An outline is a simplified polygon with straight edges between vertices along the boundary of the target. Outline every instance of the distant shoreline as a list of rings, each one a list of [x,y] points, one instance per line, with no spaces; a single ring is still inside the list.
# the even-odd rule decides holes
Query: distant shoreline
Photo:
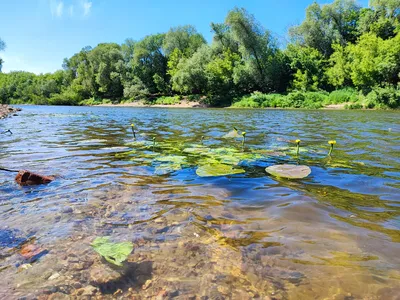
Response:
[[[110,107],[159,107],[180,108],[208,108],[211,106],[195,101],[192,102],[184,100],[177,104],[147,104],[145,102],[141,101],[127,103],[109,104],[103,104],[95,105],[93,106]]]
[[[192,102],[184,100],[177,104],[146,104],[145,102],[141,101],[127,103],[109,104],[99,104],[93,106],[106,107],[144,107],[167,108],[216,108],[196,101]],[[319,109],[323,110],[345,110],[345,104],[332,104],[325,107]],[[278,109],[293,110],[299,108],[291,108],[269,107],[265,107],[263,108],[249,108],[252,109],[273,110]],[[245,107],[233,107],[227,106],[229,107],[222,107],[225,109],[250,109]]]

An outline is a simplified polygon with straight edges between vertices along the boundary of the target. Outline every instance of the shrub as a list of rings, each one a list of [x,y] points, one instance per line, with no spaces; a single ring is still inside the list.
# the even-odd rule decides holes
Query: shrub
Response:
[[[363,109],[363,105],[359,103],[353,103],[351,104],[346,104],[344,108],[347,109]]]
[[[400,89],[392,86],[388,86],[384,87],[375,87],[365,98],[365,102],[366,106],[370,108],[374,107],[379,108],[396,108],[400,106]]]
[[[69,90],[67,90],[60,94],[53,94],[48,101],[50,105],[78,105],[81,99],[79,95],[73,91]]]
[[[152,104],[163,105],[170,105],[179,104],[180,102],[180,96],[163,96],[158,98],[154,101],[150,103]]]
[[[266,94],[268,95],[264,95],[264,100],[261,104],[261,107],[279,107],[282,101],[282,100],[285,96],[278,94]]]
[[[358,95],[356,90],[352,88],[343,88],[345,89],[336,90],[330,93],[328,98],[329,104],[338,104],[348,102],[357,102],[358,98]]]

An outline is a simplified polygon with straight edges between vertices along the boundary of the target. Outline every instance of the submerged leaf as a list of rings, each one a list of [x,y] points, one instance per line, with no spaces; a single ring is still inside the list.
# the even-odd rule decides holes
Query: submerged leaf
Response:
[[[308,166],[300,165],[292,165],[285,164],[281,165],[275,165],[265,168],[266,172],[274,176],[279,177],[293,179],[298,179],[307,177],[311,172],[311,170]]]
[[[94,250],[103,257],[109,262],[118,266],[122,266],[122,262],[125,261],[133,249],[133,243],[129,242],[114,243],[110,241],[110,237],[97,237],[91,244]]]
[[[232,166],[224,164],[212,164],[208,165],[204,165],[197,168],[196,173],[198,176],[202,177],[206,177],[223,176],[235,174],[245,173],[245,170],[244,170],[240,168],[233,168]]]

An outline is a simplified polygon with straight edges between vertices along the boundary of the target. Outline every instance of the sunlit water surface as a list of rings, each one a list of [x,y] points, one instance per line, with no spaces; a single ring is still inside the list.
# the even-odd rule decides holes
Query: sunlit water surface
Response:
[[[0,289],[0,296],[9,299],[17,298],[87,296],[131,298],[175,297],[179,299],[252,299],[396,299],[400,294],[400,112],[361,111],[242,110],[24,106],[19,116],[0,121],[0,131],[11,129],[12,135],[0,134],[0,166],[12,169],[27,169],[41,174],[56,175],[56,181],[44,186],[20,187],[14,182],[14,174],[0,172],[0,270],[3,280]],[[245,152],[268,150],[275,151],[254,162],[240,162],[246,173],[219,177],[198,177],[196,171],[198,160],[182,150],[200,143],[204,135],[203,146],[214,149],[225,147],[242,152],[241,139],[223,139],[224,135],[234,127],[247,132]],[[134,250],[123,267],[113,267],[99,257],[89,245],[96,236],[110,236],[114,242],[129,241],[134,243]],[[267,174],[264,169],[276,163],[305,164],[312,168],[311,176],[300,180],[276,179]],[[161,156],[179,155],[187,157],[187,164],[173,170],[159,170],[160,163],[152,159]],[[301,139],[300,157],[296,158],[292,140]],[[331,159],[326,157],[329,150],[328,140],[337,140]],[[132,143],[131,123],[135,124],[138,146]]]

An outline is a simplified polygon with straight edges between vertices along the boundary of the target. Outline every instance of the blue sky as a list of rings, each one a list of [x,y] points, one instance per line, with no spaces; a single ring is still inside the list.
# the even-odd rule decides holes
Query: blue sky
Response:
[[[312,0],[163,0],[3,0],[1,4],[0,31],[0,38],[6,42],[7,46],[6,50],[0,54],[4,61],[3,72],[8,72],[12,70],[23,70],[36,73],[51,72],[61,68],[62,61],[66,57],[70,57],[85,46],[89,45],[93,47],[102,42],[114,42],[121,43],[127,38],[140,39],[148,34],[166,32],[172,26],[191,24],[210,42],[212,38],[209,26],[211,22],[223,22],[228,11],[236,6],[245,8],[256,17],[264,27],[270,30],[282,40],[286,37],[287,29],[291,26],[301,23],[305,16],[305,8],[314,1]],[[360,5],[367,6],[368,0],[359,0]],[[328,3],[326,1],[316,1],[322,3]]]

